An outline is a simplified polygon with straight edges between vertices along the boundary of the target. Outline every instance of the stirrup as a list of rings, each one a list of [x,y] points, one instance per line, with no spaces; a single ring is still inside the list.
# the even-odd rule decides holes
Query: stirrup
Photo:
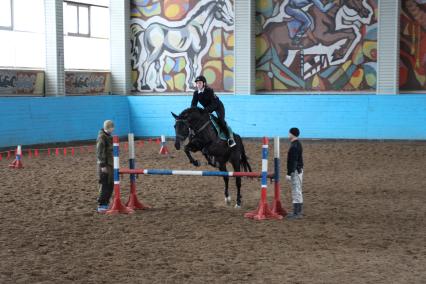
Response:
[[[236,146],[235,140],[231,138],[226,142],[228,142],[228,146],[232,148],[232,147]]]

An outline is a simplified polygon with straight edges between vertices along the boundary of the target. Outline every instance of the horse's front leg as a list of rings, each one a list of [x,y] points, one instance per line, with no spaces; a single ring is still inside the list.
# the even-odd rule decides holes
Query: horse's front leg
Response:
[[[194,159],[191,154],[191,151],[193,151],[191,147],[190,145],[189,147],[189,144],[185,146],[184,151],[189,160],[189,162],[193,165],[197,167],[199,167],[201,164],[198,160]]]

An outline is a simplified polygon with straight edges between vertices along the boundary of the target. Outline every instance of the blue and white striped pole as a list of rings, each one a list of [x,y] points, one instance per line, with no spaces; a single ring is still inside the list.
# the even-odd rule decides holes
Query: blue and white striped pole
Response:
[[[286,216],[287,214],[286,210],[282,207],[280,196],[280,139],[278,136],[274,138],[274,198],[271,206],[272,208],[272,212],[273,212],[282,216]]]
[[[129,198],[125,205],[129,208],[134,210],[137,209],[141,210],[149,208],[149,206],[147,206],[141,203],[138,199],[136,193],[136,174],[131,172],[130,177],[130,191]],[[134,136],[133,132],[128,134],[129,156],[129,168],[132,170],[136,169],[135,168],[135,151]]]
[[[114,166],[113,170],[114,182],[114,198],[112,207],[105,213],[109,214],[113,214],[122,213],[127,214],[135,212],[132,209],[128,208],[121,203],[120,190],[120,178],[119,173],[120,169],[119,158],[119,137],[117,136],[113,136],[113,158]]]
[[[18,145],[16,151],[15,159],[9,166],[10,168],[21,169],[23,168],[23,165],[21,160],[22,152],[21,145]]]
[[[169,152],[166,144],[166,140],[164,135],[161,135],[161,147],[159,153],[163,155],[165,155],[169,154]]]
[[[262,154],[262,166],[261,189],[261,199],[257,210],[245,214],[245,217],[254,219],[258,220],[271,219],[282,219],[282,216],[272,212],[267,203],[267,193],[268,159],[268,145],[269,141],[267,137],[263,137]]]

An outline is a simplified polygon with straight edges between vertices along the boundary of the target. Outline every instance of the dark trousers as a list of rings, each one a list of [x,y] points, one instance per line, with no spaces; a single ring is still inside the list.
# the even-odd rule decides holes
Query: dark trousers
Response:
[[[216,113],[218,118],[218,122],[219,126],[228,138],[230,138],[230,135],[229,130],[227,124],[225,120],[225,111],[224,106],[222,102],[219,102],[218,106],[215,111]]]
[[[100,186],[100,190],[98,200],[98,204],[101,205],[109,205],[109,202],[112,195],[114,185],[113,182],[110,182],[107,173],[101,173],[100,176],[99,182]]]

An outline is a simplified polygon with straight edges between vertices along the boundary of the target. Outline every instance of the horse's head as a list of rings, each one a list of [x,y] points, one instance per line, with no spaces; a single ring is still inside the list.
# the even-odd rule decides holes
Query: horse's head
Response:
[[[365,24],[369,24],[370,23],[373,12],[373,10],[367,0],[343,0],[341,1],[342,5],[346,7],[346,14],[352,18],[354,20],[359,20],[361,23]]]
[[[174,130],[175,128],[175,146],[176,150],[180,150],[180,146],[182,142],[186,140],[189,135],[189,128],[188,117],[185,115],[177,115],[172,112],[172,115],[175,119]]]
[[[232,5],[229,1],[230,0],[216,0],[215,4],[216,4],[214,15],[217,20],[225,22],[227,25],[232,26],[234,23],[234,15]]]
[[[143,28],[138,24],[132,24],[131,27],[131,54],[130,52],[131,58],[131,66],[133,70],[137,70],[138,69],[138,65],[140,61],[140,58],[142,51],[141,49],[142,47],[141,39],[139,38],[143,31]]]
[[[196,108],[189,108],[183,111],[181,114],[177,115],[172,112],[172,115],[175,119],[175,123],[174,127],[175,129],[175,148],[180,151],[181,143],[187,139],[190,134],[191,129],[196,129],[196,126],[205,121],[209,119],[209,113],[202,109],[194,107]]]

